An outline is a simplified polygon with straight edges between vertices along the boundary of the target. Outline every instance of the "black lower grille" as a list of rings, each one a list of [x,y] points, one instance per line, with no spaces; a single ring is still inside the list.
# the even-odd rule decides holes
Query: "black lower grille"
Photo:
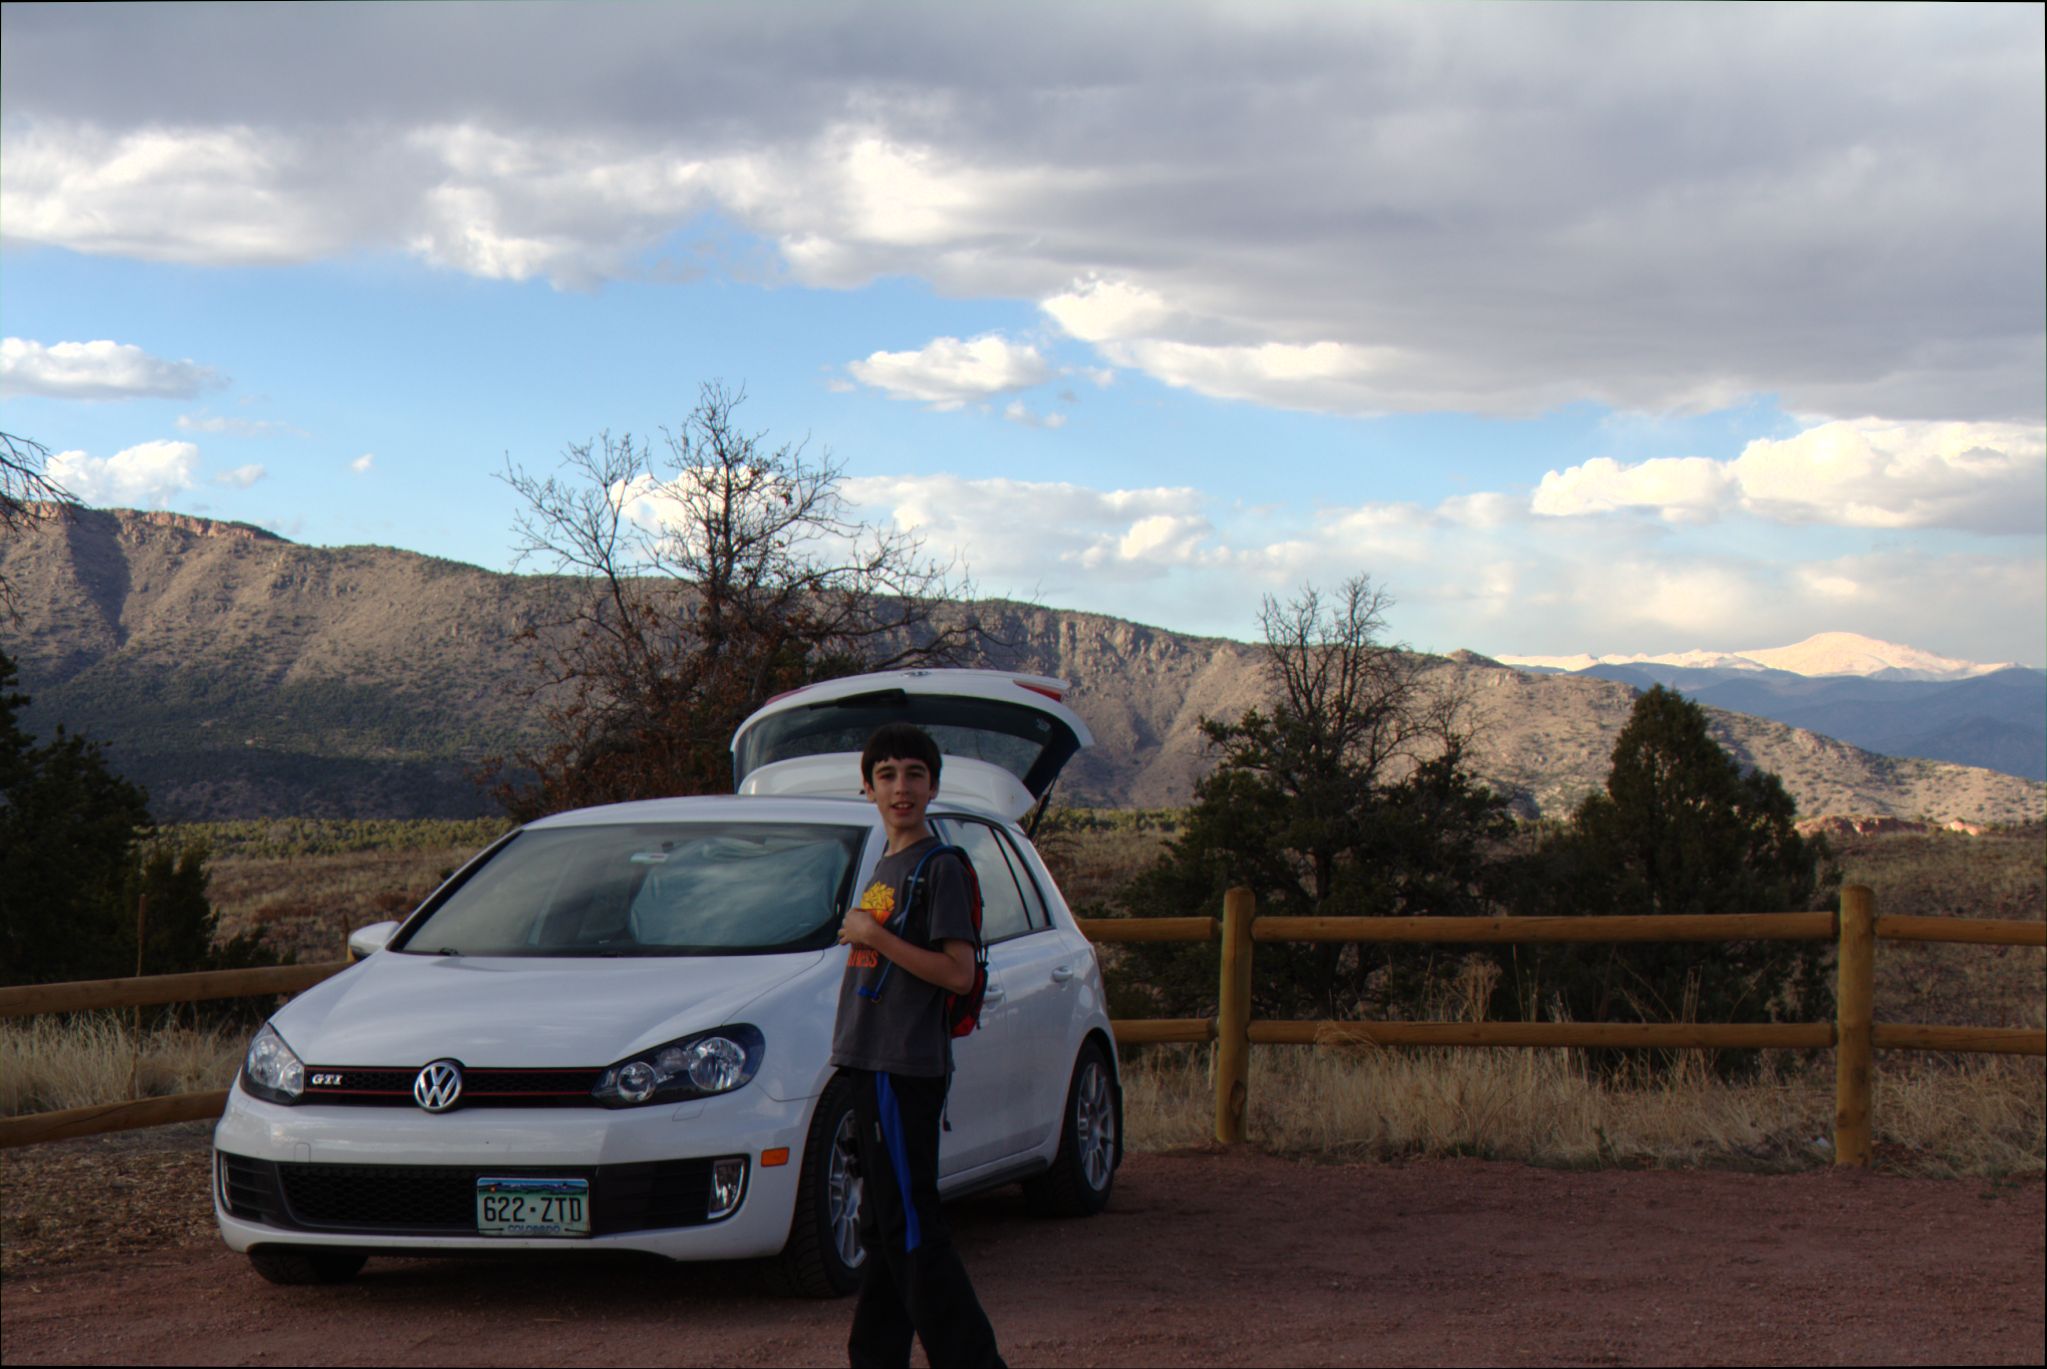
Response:
[[[278,1166],[291,1215],[302,1225],[326,1229],[440,1232],[475,1228],[474,1183],[477,1172],[421,1167],[292,1164]]]
[[[590,1181],[592,1232],[600,1234],[703,1225],[710,1196],[712,1161],[708,1158],[578,1168],[405,1166],[272,1162],[220,1154],[228,1210],[238,1217],[288,1229],[398,1235],[448,1235],[476,1233],[475,1187],[478,1177],[578,1178]]]
[[[285,1206],[278,1185],[276,1164],[219,1152],[218,1159],[221,1192],[224,1205],[236,1217],[272,1225],[286,1224],[281,1220]]]

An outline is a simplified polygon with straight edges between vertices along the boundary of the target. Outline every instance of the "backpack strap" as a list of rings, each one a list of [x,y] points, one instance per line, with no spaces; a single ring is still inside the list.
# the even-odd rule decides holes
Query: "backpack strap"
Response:
[[[959,846],[941,843],[922,855],[904,884],[905,894],[902,904],[883,925],[899,935],[908,930],[908,921],[920,890],[926,866],[938,855],[949,853],[959,857],[970,880],[974,877],[967,852]],[[857,991],[862,998],[878,1003],[896,964],[884,957],[882,972],[871,986],[861,987]],[[973,929],[977,959],[982,953],[981,930],[977,922]]]

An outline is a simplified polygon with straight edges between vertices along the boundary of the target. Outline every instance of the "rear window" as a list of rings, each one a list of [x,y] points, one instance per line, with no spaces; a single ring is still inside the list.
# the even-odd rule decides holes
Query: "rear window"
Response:
[[[561,827],[519,832],[408,930],[398,949],[414,953],[546,957],[758,954],[824,948],[834,943],[837,916],[848,898],[853,870],[868,828],[802,824],[696,823]]]

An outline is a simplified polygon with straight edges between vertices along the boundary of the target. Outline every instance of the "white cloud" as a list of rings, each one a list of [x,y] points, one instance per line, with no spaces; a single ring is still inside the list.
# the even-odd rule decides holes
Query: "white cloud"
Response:
[[[2039,532],[2047,527],[2047,445],[2039,428],[2017,425],[1956,423],[1897,423],[1869,420],[1823,424],[1785,440],[1752,440],[1731,466],[1747,510],[1783,522],[1826,522],[1865,527],[1946,527],[1988,532]]]
[[[128,130],[113,130],[85,120],[32,121],[6,140],[7,177],[0,189],[0,211],[10,238],[63,245],[77,251],[209,264],[297,262],[343,249],[361,223],[361,214],[329,214],[331,198],[306,171],[313,158],[304,140],[242,126],[170,128],[150,122]]]
[[[874,352],[865,359],[848,362],[847,369],[860,382],[885,391],[895,398],[922,401],[937,410],[950,410],[1006,392],[1039,384],[1052,377],[1051,369],[1034,346],[1014,343],[990,333],[967,341],[941,336],[915,352]]]
[[[367,474],[372,470],[375,460],[375,453],[366,452],[349,463],[350,470],[359,475]]]
[[[1158,293],[1126,281],[1096,280],[1078,283],[1072,289],[1044,300],[1040,307],[1070,335],[1087,342],[1107,342],[1146,337],[1171,321],[1172,313]]]
[[[247,488],[266,477],[267,472],[263,465],[251,463],[212,476],[213,484],[234,488]]]
[[[89,505],[152,508],[166,508],[179,495],[196,487],[198,448],[192,443],[158,440],[134,445],[105,458],[95,458],[81,450],[66,450],[51,457],[46,468],[51,479]]]
[[[277,435],[306,436],[305,431],[292,425],[272,420],[256,420],[217,416],[188,414],[177,417],[176,425],[181,431],[239,437],[260,437]]]
[[[1522,503],[1510,496],[1496,492],[1478,492],[1471,494],[1446,497],[1439,505],[1437,512],[1443,518],[1451,522],[1477,528],[1499,527],[1516,520],[1523,511]]]
[[[463,9],[286,7],[233,26],[194,24],[177,8],[87,17],[60,6],[9,11],[0,221],[9,240],[202,264],[312,260],[365,251],[404,252],[457,272],[578,287],[654,271],[676,232],[714,215],[771,246],[786,278],[835,289],[903,275],[950,296],[1041,301],[1047,318],[1115,364],[1216,397],[1344,413],[1463,411],[1516,415],[1580,400],[1651,412],[1706,408],[1765,393],[1796,413],[2037,421],[2047,349],[2039,323],[2047,150],[2040,127],[2042,20],[2037,7],[1748,7],[1709,18],[1659,7],[1327,5],[1191,8],[1165,28],[1141,5],[949,11],[856,7],[815,12],[696,6],[521,7],[518,24],[477,26]]]
[[[187,398],[226,381],[216,371],[192,361],[169,361],[152,356],[138,346],[110,341],[64,342],[49,345],[15,336],[0,340],[0,393],[67,399],[116,399],[140,397]]]
[[[1823,423],[1788,438],[1751,440],[1737,459],[1657,458],[1628,466],[1602,457],[1544,476],[1531,502],[1533,513],[1561,517],[1646,508],[1670,522],[1698,522],[1739,511],[1780,523],[1815,523],[1874,528],[1951,528],[1994,533],[2037,533],[2047,527],[2047,445],[2036,427],[1988,423],[1908,423],[1867,419]]]
[[[1206,498],[1189,487],[1161,487],[1102,491],[1062,482],[1034,482],[940,476],[852,477],[843,486],[849,502],[869,517],[878,517],[919,535],[940,559],[959,557],[982,584],[997,593],[1027,593],[1044,584],[1105,583],[1157,577],[1173,566],[1211,561],[1225,553],[1211,542],[1214,530],[1202,510]]]
[[[1631,650],[1734,649],[1759,641],[1797,641],[1817,630],[1836,629],[1919,643],[1976,659],[2038,661],[2047,655],[2047,565],[2036,545],[2011,556],[1897,551],[1841,557],[1742,555],[1689,546],[1685,525],[1645,536],[1634,521],[1529,517],[1524,502],[1492,491],[1455,496],[1432,507],[1397,501],[1326,507],[1305,516],[1277,508],[1223,510],[1191,488],[1099,490],[1068,483],[930,476],[849,478],[845,492],[861,513],[916,531],[939,558],[963,557],[984,591],[1239,637],[1251,633],[1260,597],[1367,572],[1394,596],[1393,634],[1439,652],[1462,646],[1490,654],[1567,652],[1627,644]]]
[[[1012,400],[1003,411],[1005,419],[1027,426],[1048,429],[1057,429],[1064,426],[1067,420],[1066,415],[1058,412],[1040,413],[1033,411],[1021,400]]]
[[[1611,512],[1628,508],[1654,509],[1669,522],[1702,522],[1714,518],[1738,496],[1738,485],[1725,464],[1705,458],[1659,458],[1628,466],[1603,456],[1563,470],[1546,472],[1530,504],[1533,511],[1550,517]]]

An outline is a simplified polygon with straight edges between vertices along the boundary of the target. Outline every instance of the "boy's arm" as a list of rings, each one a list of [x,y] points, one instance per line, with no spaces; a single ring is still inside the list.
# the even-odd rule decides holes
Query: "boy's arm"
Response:
[[[972,942],[947,938],[936,950],[919,947],[887,930],[885,926],[869,917],[849,915],[843,920],[839,933],[840,943],[871,948],[907,972],[950,992],[966,993],[975,982],[975,957]]]

